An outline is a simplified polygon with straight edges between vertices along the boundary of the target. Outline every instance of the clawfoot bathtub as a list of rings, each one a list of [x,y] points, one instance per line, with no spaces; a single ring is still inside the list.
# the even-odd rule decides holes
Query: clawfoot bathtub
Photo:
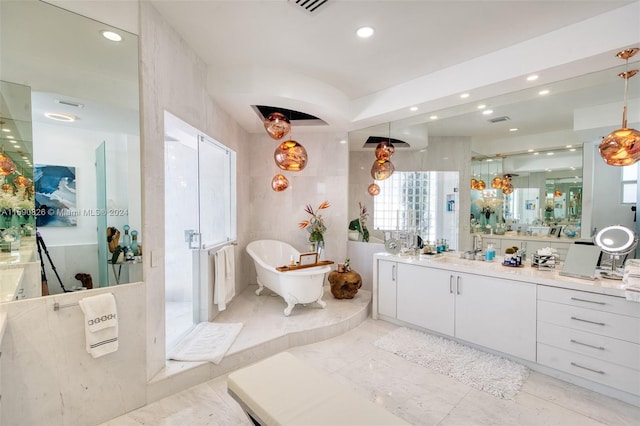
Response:
[[[274,240],[257,240],[248,244],[246,250],[253,260],[257,274],[257,282],[259,287],[255,294],[260,295],[265,286],[283,298],[287,304],[283,314],[288,317],[297,303],[304,304],[314,302],[318,303],[323,309],[327,304],[322,300],[324,283],[326,274],[332,269],[328,266],[320,266],[291,271],[279,272],[276,267],[288,265],[292,257],[297,261],[301,253],[285,242]]]

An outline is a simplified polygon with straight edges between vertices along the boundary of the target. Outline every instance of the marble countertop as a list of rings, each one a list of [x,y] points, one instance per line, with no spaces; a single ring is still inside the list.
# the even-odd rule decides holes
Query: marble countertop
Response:
[[[36,251],[36,242],[35,237],[22,237],[20,241],[20,245],[19,249],[11,252],[0,252],[0,265],[11,265],[15,264],[33,262],[37,260]]]
[[[569,243],[573,243],[578,240],[583,241],[591,241],[591,239],[570,238],[563,236],[560,237],[548,235],[531,235],[512,233],[507,233],[505,234],[479,234],[482,238],[493,239],[517,240],[534,241],[554,242]]]
[[[625,298],[624,284],[619,280],[614,280],[598,277],[594,280],[585,279],[563,276],[558,273],[562,270],[562,263],[558,264],[555,269],[539,269],[531,266],[531,260],[527,260],[522,267],[507,267],[502,264],[503,256],[496,256],[495,261],[481,261],[462,259],[459,252],[451,252],[440,255],[400,256],[387,253],[376,253],[374,258],[443,269],[456,272],[487,276],[544,285],[615,296]]]
[[[24,268],[14,268],[12,269],[5,269],[1,271],[0,276],[0,302],[5,302],[15,300],[17,290],[22,282],[24,275]]]

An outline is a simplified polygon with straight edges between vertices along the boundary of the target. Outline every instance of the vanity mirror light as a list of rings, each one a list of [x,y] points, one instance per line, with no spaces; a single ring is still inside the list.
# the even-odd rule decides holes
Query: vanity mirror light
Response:
[[[23,117],[28,109],[30,126],[24,126],[24,135],[32,136],[32,147],[25,148],[24,174],[36,180],[34,199],[39,205],[55,205],[52,211],[65,211],[70,216],[56,223],[39,224],[38,228],[66,290],[79,290],[88,286],[78,276],[92,275],[92,287],[115,285],[118,269],[109,265],[110,254],[106,240],[108,227],[116,227],[124,235],[124,225],[139,232],[141,225],[139,98],[138,85],[138,43],[137,36],[41,1],[25,0],[0,2],[0,79],[2,83],[2,100],[12,93],[5,88],[13,85],[28,88],[30,95],[20,101],[17,108],[1,109],[17,115],[12,119],[27,122]],[[10,269],[31,268],[36,264],[36,270],[24,274],[21,281],[35,281],[23,294],[32,297],[40,295],[40,265],[36,258],[35,236],[23,235],[21,240],[22,252],[31,247],[29,256],[20,258],[9,252],[4,260],[0,257],[0,276]],[[140,281],[142,272],[140,265],[127,265],[120,269],[119,283]],[[49,279],[50,295],[64,291],[55,281]],[[120,41],[110,41],[102,35],[106,31],[120,34]],[[55,277],[52,266],[45,260],[45,272],[48,277]],[[63,177],[52,174],[57,165],[66,172]],[[138,242],[143,243],[144,235],[138,234]],[[34,212],[40,214],[51,209],[41,209]],[[7,144],[2,134],[1,144]]]

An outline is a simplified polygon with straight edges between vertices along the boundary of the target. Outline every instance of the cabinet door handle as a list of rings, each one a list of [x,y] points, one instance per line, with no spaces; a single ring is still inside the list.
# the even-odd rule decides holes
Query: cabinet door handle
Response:
[[[601,346],[597,346],[581,342],[577,341],[573,339],[570,339],[570,342],[576,344],[592,348],[600,350],[605,350],[605,348]]]
[[[457,276],[456,281],[456,294],[460,295],[460,287],[461,277],[459,276]]]
[[[584,302],[601,305],[606,305],[606,303],[604,302],[595,301],[584,299],[573,297],[571,297],[571,300],[582,302]]]
[[[453,294],[453,275],[450,275],[450,281],[449,279],[450,289],[450,294]]]
[[[392,265],[392,281],[396,281],[396,265]]]
[[[575,367],[581,368],[586,370],[600,374],[605,374],[605,372],[600,370],[596,370],[588,367],[583,366],[573,362],[570,363],[570,364]]]
[[[605,323],[592,321],[591,320],[587,320],[575,317],[571,317],[572,320],[581,321],[579,322],[584,322],[597,325],[603,326],[607,325]]]

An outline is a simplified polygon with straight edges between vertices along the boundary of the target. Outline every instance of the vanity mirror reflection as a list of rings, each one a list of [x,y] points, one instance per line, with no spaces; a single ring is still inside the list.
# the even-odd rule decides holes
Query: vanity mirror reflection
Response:
[[[10,114],[13,121],[22,123],[21,139],[32,141],[32,147],[23,143],[22,172],[36,184],[30,206],[49,255],[43,253],[50,294],[73,290],[112,285],[142,280],[142,265],[130,263],[110,265],[111,253],[107,244],[107,227],[115,227],[124,235],[124,225],[139,232],[141,228],[139,97],[138,88],[138,43],[137,36],[41,1],[26,0],[20,1],[0,2],[0,68],[2,116]],[[0,254],[0,280],[3,288],[2,301],[41,295],[40,268],[34,234],[21,228],[20,249]],[[17,101],[12,87],[22,87],[31,93]],[[122,38],[116,41],[105,38],[105,30]],[[2,145],[10,145],[2,131]],[[20,277],[14,277],[15,269],[24,271]],[[9,281],[11,291],[5,292],[5,281]],[[63,284],[57,283],[56,271]],[[145,236],[138,234],[138,244]]]
[[[597,152],[597,146],[602,137],[618,127],[622,103],[621,94],[623,89],[618,74],[624,70],[612,51],[606,66],[600,71],[551,83],[533,84],[527,89],[490,98],[463,103],[457,106],[427,113],[405,113],[413,116],[349,133],[350,168],[350,217],[356,217],[355,207],[362,196],[363,180],[371,179],[368,173],[373,150],[365,146],[366,134],[378,133],[409,143],[411,154],[404,163],[405,170],[456,170],[460,171],[459,211],[470,212],[460,216],[460,246],[466,249],[472,246],[465,236],[471,232],[470,214],[479,221],[499,222],[497,215],[528,225],[548,223],[575,227],[575,238],[592,236],[593,229],[629,220],[634,227],[629,207],[616,198],[621,191],[621,169],[605,165]],[[496,172],[503,178],[508,174],[513,190],[505,202],[491,184]],[[640,81],[629,81],[630,110],[640,110]],[[485,174],[486,205],[482,205],[482,190],[471,190],[471,180],[474,174]],[[640,126],[640,111],[629,118],[629,127]],[[487,165],[486,159],[493,159],[493,165]],[[630,67],[639,67],[637,61]]]

